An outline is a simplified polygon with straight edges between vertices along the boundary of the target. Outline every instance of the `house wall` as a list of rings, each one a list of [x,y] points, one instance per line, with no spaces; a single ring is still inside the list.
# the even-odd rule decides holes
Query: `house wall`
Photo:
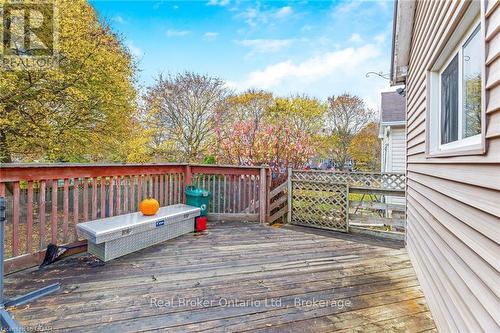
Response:
[[[389,167],[388,172],[404,173],[406,168],[406,153],[405,149],[406,145],[405,138],[405,127],[391,127],[390,138],[390,151],[391,157],[389,163]]]
[[[401,126],[396,127],[392,126],[388,126],[385,130],[381,146],[382,151],[381,172],[387,172],[404,173],[406,168],[406,149],[405,128]]]
[[[405,130],[404,126],[390,126],[385,130],[389,131],[387,136],[384,132],[384,138],[382,144],[382,150],[384,150],[384,143],[387,147],[385,154],[382,157],[382,172],[406,173],[406,149]],[[392,204],[399,204],[404,205],[406,201],[404,197],[386,196],[386,202]]]
[[[485,95],[486,109],[486,153],[482,155],[430,158],[426,156],[426,71],[439,53],[439,48],[448,38],[456,18],[461,16],[468,3],[452,1],[418,1],[416,6],[407,83],[407,248],[439,331],[464,332],[499,332],[500,310],[500,119],[500,1],[486,1],[481,13],[486,30]]]

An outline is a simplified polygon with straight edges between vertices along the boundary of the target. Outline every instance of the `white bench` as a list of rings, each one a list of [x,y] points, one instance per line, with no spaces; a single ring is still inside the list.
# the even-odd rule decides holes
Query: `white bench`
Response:
[[[194,231],[194,218],[200,215],[200,208],[182,204],[178,204],[160,208],[157,214],[153,216],[145,216],[140,212],[110,217],[78,224],[77,227],[78,236],[88,240],[88,252],[94,255],[105,262],[113,259],[145,248],[153,245]]]

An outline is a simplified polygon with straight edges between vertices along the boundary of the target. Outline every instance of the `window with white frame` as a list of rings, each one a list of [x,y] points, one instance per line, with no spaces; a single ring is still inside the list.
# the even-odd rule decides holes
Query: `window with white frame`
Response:
[[[471,6],[445,47],[430,72],[429,101],[430,117],[430,154],[437,154],[451,152],[457,152],[482,146],[483,96],[482,92],[484,57],[484,41],[482,37],[481,26],[479,18],[479,6]]]

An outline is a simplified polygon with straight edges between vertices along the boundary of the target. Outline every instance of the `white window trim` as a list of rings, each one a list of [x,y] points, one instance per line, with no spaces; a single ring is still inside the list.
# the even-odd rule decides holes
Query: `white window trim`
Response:
[[[438,128],[438,138],[439,150],[446,150],[472,146],[480,144],[481,140],[481,133],[467,138],[462,138],[463,132],[463,52],[463,48],[469,39],[480,24],[479,18],[477,18],[462,38],[456,48],[452,51],[447,60],[443,65],[438,73],[439,80],[438,84],[439,108],[438,117],[439,123]],[[442,75],[455,56],[458,56],[458,130],[459,139],[442,145],[442,136],[441,138],[442,130],[441,116],[442,114],[441,91],[442,83],[441,81]],[[478,36],[480,39],[480,31],[478,31]]]
[[[427,72],[426,142],[426,154],[427,158],[438,157],[476,155],[485,153],[485,92],[484,88],[485,82],[485,38],[484,9],[483,3],[478,1],[472,1],[468,7],[463,8],[463,15],[458,15],[459,19],[456,24],[449,24],[455,29],[448,31],[447,36],[437,48],[439,50]],[[481,133],[470,137],[444,144],[441,144],[441,74],[466,42],[479,24],[480,26],[478,34],[482,41],[481,54],[482,73],[481,74],[481,92],[482,96],[481,115]],[[459,101],[459,138],[462,134],[462,87],[459,87],[458,95]],[[462,62],[459,57],[459,80],[462,81]]]

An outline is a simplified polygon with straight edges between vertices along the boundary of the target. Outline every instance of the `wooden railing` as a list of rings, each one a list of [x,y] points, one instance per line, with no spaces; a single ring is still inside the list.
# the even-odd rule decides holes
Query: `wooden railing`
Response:
[[[0,168],[0,195],[7,198],[7,216],[5,250],[7,260],[6,271],[39,263],[48,243],[65,244],[77,241],[76,226],[79,222],[137,211],[140,200],[149,196],[157,198],[161,206],[185,202],[184,187],[192,183],[212,192],[209,207],[209,219],[261,221],[266,221],[266,206],[267,180],[270,176],[270,170],[264,167],[245,167],[177,164],[120,165],[58,164],[2,164]]]

